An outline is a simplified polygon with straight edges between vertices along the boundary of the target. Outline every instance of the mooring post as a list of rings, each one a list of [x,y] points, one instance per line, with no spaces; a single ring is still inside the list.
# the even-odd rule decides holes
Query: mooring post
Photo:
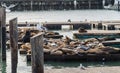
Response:
[[[1,37],[2,35],[1,41],[3,42],[1,42],[2,56],[2,60],[5,61],[6,61],[6,24],[5,26],[6,22],[5,24],[6,20],[6,15],[5,8],[0,7],[0,19],[1,23],[0,21],[1,27],[1,35],[2,33]]]
[[[43,48],[43,34],[41,33],[37,35],[32,37],[30,40],[31,46],[32,50],[31,48],[32,52],[31,54],[32,68],[32,73],[44,73],[44,65],[43,67],[44,63]]]
[[[17,23],[17,18],[15,18],[9,21],[10,27],[10,41],[11,55],[11,70],[12,68],[11,73],[17,73],[17,69],[18,57],[18,36]]]

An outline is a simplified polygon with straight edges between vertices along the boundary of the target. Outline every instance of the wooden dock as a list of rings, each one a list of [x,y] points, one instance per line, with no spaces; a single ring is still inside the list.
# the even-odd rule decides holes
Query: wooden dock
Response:
[[[90,38],[100,38],[107,37],[120,38],[120,31],[118,30],[87,30],[87,32],[86,33],[82,33],[76,32],[78,33],[74,33],[72,34],[76,37],[75,38],[83,39]]]
[[[101,43],[105,46],[110,46],[120,48],[120,40],[112,40],[110,41],[104,41]]]
[[[91,29],[91,24],[90,23],[85,21],[79,22],[73,22],[70,21],[66,22],[46,22],[42,23],[44,27],[45,27],[49,30],[61,30],[62,28],[62,26],[66,25],[70,26],[70,29],[74,29],[72,30],[79,29],[81,27],[85,28],[86,29]]]
[[[105,61],[115,61],[120,60],[120,54],[100,54],[102,55],[96,54],[98,55],[94,54],[89,54],[83,55],[85,54],[81,55],[83,54],[77,55],[61,55],[63,56],[59,55],[52,55],[44,54],[44,60],[47,61],[102,61],[104,57]],[[27,61],[31,61],[31,55],[29,54],[25,57],[27,57]]]
[[[35,25],[40,23],[38,22],[18,22],[18,26],[20,27],[31,26],[37,26]],[[9,23],[7,21],[6,26],[9,26]]]

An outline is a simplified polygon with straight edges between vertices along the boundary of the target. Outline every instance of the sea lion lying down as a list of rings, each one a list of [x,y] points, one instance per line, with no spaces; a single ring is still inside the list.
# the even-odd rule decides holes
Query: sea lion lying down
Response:
[[[19,48],[26,50],[26,51],[31,50],[31,44],[30,43],[26,43],[20,46],[22,47]]]
[[[66,44],[63,39],[56,40],[54,39],[50,39],[47,44],[43,44],[43,48],[45,48],[43,50],[45,54],[60,55],[69,55],[84,54],[113,54],[120,53],[120,49],[118,48],[110,47],[102,45],[104,44],[99,43],[98,42],[97,40],[94,39],[85,41],[84,45],[83,43],[80,42],[82,41],[75,41],[71,40],[70,39],[69,44]],[[26,49],[25,50],[30,52],[30,53],[32,52],[28,50],[31,50],[31,46],[30,43],[25,43],[27,44],[23,44],[21,47],[22,49]],[[95,42],[95,40],[97,43],[93,43],[91,42]],[[73,46],[74,45],[76,46]]]

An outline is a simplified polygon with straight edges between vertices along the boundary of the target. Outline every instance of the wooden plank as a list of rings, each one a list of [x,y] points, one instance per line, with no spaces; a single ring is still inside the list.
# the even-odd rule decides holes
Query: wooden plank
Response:
[[[1,45],[2,43],[1,47],[2,45],[2,60],[4,60],[5,62],[6,58],[6,40],[5,42],[6,38],[6,33],[5,35],[6,30],[5,26],[6,22],[5,24],[6,20],[6,15],[5,8],[0,7],[0,19],[1,23],[0,21],[1,26],[0,24],[2,33],[1,34],[2,38],[1,41],[2,39]]]
[[[2,27],[2,60],[5,61],[6,61],[6,27]]]
[[[5,41],[5,21],[6,21],[6,13],[5,13],[5,8],[0,7],[0,70],[2,68],[1,66],[2,66],[2,60],[6,60],[6,45],[5,44],[6,41]],[[4,32],[4,34],[2,35],[3,32]],[[4,31],[2,32],[2,30]],[[3,37],[4,36],[4,37]]]
[[[12,62],[11,66],[12,70],[11,69],[12,72],[10,73],[17,73],[17,69],[18,57],[18,35],[17,22],[17,18],[13,18],[15,19],[10,20],[9,24],[10,22],[10,41],[11,55],[11,64]]]
[[[6,21],[6,15],[5,8],[1,7],[0,8],[0,21],[2,21],[1,24],[2,27],[5,27]]]
[[[44,73],[44,68],[43,64],[44,66],[44,61],[43,48],[43,33],[42,35],[41,33],[31,38],[30,41],[32,49],[32,54],[31,52],[32,55],[32,59],[31,57],[32,63],[32,73]]]
[[[2,33],[2,60],[4,60],[5,62],[6,58],[6,33],[5,35],[6,31],[6,26],[5,28],[6,24],[5,26],[6,22],[5,24],[6,20],[6,15],[5,8],[0,8],[0,15],[1,13],[0,17],[1,25],[2,29],[1,27]]]

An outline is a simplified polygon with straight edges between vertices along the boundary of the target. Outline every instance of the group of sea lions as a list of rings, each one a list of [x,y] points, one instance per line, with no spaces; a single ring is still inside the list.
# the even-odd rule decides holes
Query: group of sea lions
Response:
[[[113,54],[120,53],[120,49],[118,48],[111,47],[107,46],[104,46],[101,42],[101,41],[108,40],[107,38],[100,39],[94,38],[92,38],[84,40],[78,40],[72,39],[67,36],[66,35],[64,39],[62,38],[58,39],[48,38],[44,38],[43,41],[44,41],[43,48],[45,54],[54,55],[72,55],[87,54]],[[23,42],[23,44],[22,44],[20,49],[23,50],[27,51],[29,55],[30,53],[31,55],[31,50],[30,37],[31,37],[39,33],[45,33],[43,34],[47,36],[52,35],[58,35],[60,34],[56,32],[40,31],[36,29],[18,29],[18,40],[19,42]],[[85,30],[81,28],[80,30],[82,30],[79,32],[84,32],[82,31],[86,32]]]
[[[70,38],[67,36],[63,39],[64,38],[60,39],[46,38],[43,39],[44,43],[43,46],[44,54],[53,55],[73,55],[88,54],[111,54],[120,53],[120,49],[119,48],[115,48],[107,46],[104,46],[101,42],[100,44],[100,40],[95,38],[92,38],[84,40],[74,40]],[[23,43],[25,44],[21,45],[21,49],[22,49],[26,50],[30,55],[31,53],[31,46],[29,42],[25,42]],[[52,35],[56,34],[57,33],[52,32],[48,33],[47,31],[47,34]],[[35,33],[37,31],[31,30],[28,31],[34,31],[35,34],[40,33],[40,32]],[[58,36],[59,34],[57,32]],[[32,33],[33,35],[33,32]]]
[[[66,39],[62,39],[55,41],[57,40],[52,39],[52,41],[48,42],[48,44],[43,45],[45,52],[45,53],[57,55],[70,55],[85,54],[111,54],[120,53],[120,49],[119,48],[115,48],[107,46],[104,46],[101,42],[100,44],[98,40],[94,38],[88,39],[84,41],[76,40],[72,40],[68,39],[68,36]],[[53,43],[55,43],[55,45],[50,45]],[[66,42],[67,40],[67,44]]]

